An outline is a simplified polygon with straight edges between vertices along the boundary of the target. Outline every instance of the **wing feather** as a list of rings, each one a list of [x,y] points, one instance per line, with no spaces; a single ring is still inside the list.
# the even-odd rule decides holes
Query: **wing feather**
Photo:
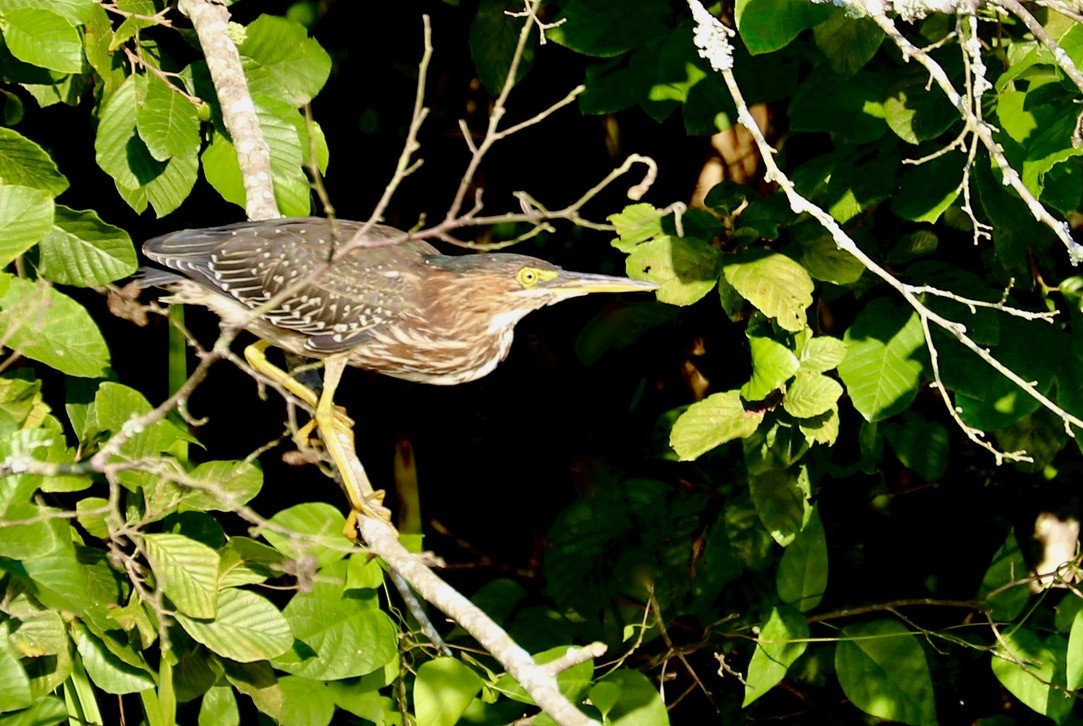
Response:
[[[423,287],[416,270],[429,256],[438,254],[434,247],[423,241],[404,239],[405,234],[390,227],[373,226],[364,239],[365,243],[311,281],[298,285],[299,281],[326,262],[335,246],[329,221],[318,218],[245,222],[216,228],[187,230],[149,240],[142,249],[151,259],[206,286],[229,295],[253,310],[261,307],[284,290],[296,286],[285,299],[272,308],[263,311],[263,317],[276,326],[313,336],[305,345],[316,352],[333,353],[359,343],[370,329],[410,316]],[[337,238],[352,244],[362,222],[336,221]]]

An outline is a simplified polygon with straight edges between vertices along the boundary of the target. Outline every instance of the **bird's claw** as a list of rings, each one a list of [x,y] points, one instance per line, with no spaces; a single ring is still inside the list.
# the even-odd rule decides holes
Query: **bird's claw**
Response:
[[[382,490],[375,490],[366,501],[349,512],[343,531],[345,537],[356,544],[361,544],[358,529],[358,518],[363,517],[378,520],[389,523],[391,519],[391,511],[382,504],[386,493]]]

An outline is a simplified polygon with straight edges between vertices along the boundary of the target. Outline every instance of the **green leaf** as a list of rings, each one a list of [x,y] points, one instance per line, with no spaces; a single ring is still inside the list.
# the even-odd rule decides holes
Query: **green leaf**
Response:
[[[36,66],[67,74],[78,74],[82,72],[82,42],[77,30],[71,22],[62,15],[44,8],[6,8],[0,16],[0,23],[8,49],[18,59]]]
[[[518,43],[522,22],[521,18],[508,16],[507,11],[521,11],[521,6],[516,4],[516,0],[481,0],[476,14],[470,25],[469,36],[470,53],[481,80],[489,92],[495,96],[501,91],[508,75],[512,59]],[[533,33],[519,62],[515,82],[521,80],[533,62]]]
[[[310,212],[310,184],[302,168],[306,150],[302,145],[297,123],[299,115],[290,104],[265,96],[254,97],[257,115],[271,156],[271,167],[276,199],[282,214],[286,216],[307,216]],[[235,150],[225,136],[217,135],[203,155],[204,172],[208,180],[227,201],[243,206],[246,199]]]
[[[913,310],[900,306],[882,297],[873,301],[859,314],[845,335],[846,355],[838,370],[855,408],[870,422],[882,420],[908,408],[917,393],[926,358],[925,343],[919,318]]]
[[[1009,162],[1020,171],[1023,184],[1035,195],[1042,195],[1045,188],[1047,174],[1057,166],[1083,153],[1074,143],[1075,123],[1072,111],[1062,103],[1051,102],[1048,93],[1043,96],[1044,88],[1025,92],[1009,91],[1000,93],[996,111],[1003,131],[996,139],[1004,145]],[[1071,192],[1063,188],[1054,196],[1063,202],[1065,193],[1079,202],[1079,184],[1063,178],[1062,182],[1075,189]]]
[[[369,674],[397,658],[397,629],[386,613],[379,609],[375,590],[345,590],[347,565],[343,562],[336,562],[320,571],[311,592],[295,594],[283,612],[297,641],[292,650],[275,659],[275,666],[292,674],[317,680],[334,680]]]
[[[204,695],[200,705],[198,720],[198,726],[240,726],[240,717],[237,702],[233,692],[233,688],[229,686],[216,686],[209,689]]]
[[[306,28],[288,19],[271,15],[262,15],[246,27],[245,39],[237,48],[244,58],[244,66],[252,95],[268,96],[287,102],[296,108],[310,102],[325,84],[331,69],[331,58],[317,41],[308,37]]]
[[[0,127],[0,183],[5,185],[29,187],[46,192],[51,197],[56,197],[67,189],[69,184],[46,151],[37,144],[12,129]]]
[[[219,552],[220,560],[219,587],[234,587],[245,584],[261,583],[276,576],[285,570],[286,557],[273,548],[248,538],[234,536]]]
[[[221,590],[218,595],[218,615],[210,621],[193,619],[180,612],[176,613],[176,619],[189,635],[218,655],[245,663],[270,659],[288,651],[294,640],[288,624],[280,611],[266,599],[251,592],[231,588]]]
[[[760,627],[755,651],[749,664],[745,685],[745,694],[742,706],[746,707],[767,693],[784,678],[789,668],[806,650],[809,634],[808,625],[804,617],[792,607],[784,605],[773,608],[765,621]]]
[[[949,434],[945,427],[912,412],[907,412],[900,424],[886,423],[880,429],[899,459],[905,466],[928,481],[937,481],[945,475],[949,460]]]
[[[775,319],[783,329],[793,332],[799,331],[806,327],[806,310],[812,304],[813,281],[802,266],[785,255],[759,250],[749,250],[733,256],[723,267],[723,273],[728,281],[745,299],[770,318]]]
[[[1083,686],[1083,609],[1077,609],[1072,620],[1069,638],[1066,653],[1066,687],[1072,691],[1076,691]],[[1080,602],[1078,597],[1068,601]]]
[[[146,82],[145,76],[131,75],[113,93],[103,97],[95,143],[96,159],[100,167],[113,178],[118,188],[133,190],[150,181],[156,173],[160,173],[160,167],[148,166],[147,162],[154,162],[143,142],[136,135],[136,118]],[[132,207],[139,211],[145,207],[145,199],[142,207]]]
[[[906,71],[904,77],[893,84],[884,103],[885,118],[890,128],[902,139],[911,144],[917,144],[923,141],[935,138],[945,131],[955,122],[959,121],[959,113],[942,94],[929,93],[926,89],[928,77],[926,72],[914,70]],[[961,167],[963,163],[960,159],[956,164]]]
[[[121,58],[122,54],[117,54],[112,51],[114,36],[111,20],[107,12],[99,4],[90,3],[91,12],[86,22],[84,42],[84,50],[89,64],[101,78],[103,95],[110,95],[125,81],[126,75]]]
[[[1002,631],[991,665],[996,677],[1012,694],[1035,712],[1049,717],[1056,723],[1063,723],[1070,714],[1074,701],[1074,694],[1065,692],[1065,664],[1067,644],[1060,635],[1052,635],[1043,642],[1036,633],[1025,627],[1017,627]]]
[[[776,578],[776,584],[780,599],[785,603],[793,605],[802,612],[807,612],[815,608],[821,601],[828,582],[828,558],[826,540],[822,522],[817,510],[813,508],[808,521],[784,552],[781,560]]]
[[[32,187],[8,185],[0,185],[0,267],[5,266],[39,242],[48,232],[53,223],[54,205],[49,193]]]
[[[158,161],[165,161],[176,156],[193,156],[198,152],[200,144],[199,131],[199,120],[195,106],[176,88],[155,76],[147,76],[145,96],[136,113],[136,127],[140,137],[145,143],[151,155]]]
[[[811,373],[824,373],[835,368],[844,360],[846,352],[846,343],[836,338],[828,336],[818,336],[808,340],[806,344],[798,349],[798,355],[801,366],[800,370]]]
[[[653,205],[642,203],[625,207],[622,212],[611,215],[606,219],[615,227],[619,239],[612,241],[613,246],[626,253],[631,252],[635,246],[646,241],[663,234],[662,215]]]
[[[104,340],[86,309],[67,296],[40,281],[35,283],[0,272],[0,333],[6,345],[30,359],[39,361],[69,375],[84,377],[101,377],[109,364],[109,354]]]
[[[118,695],[142,691],[156,686],[154,680],[146,666],[137,667],[126,662],[109,650],[103,642],[80,623],[74,623],[73,628],[73,638],[87,673],[96,686],[106,693]],[[142,662],[142,658],[132,651],[131,655],[137,662]]]
[[[843,8],[835,8],[830,17],[813,28],[814,38],[817,46],[824,55],[833,71],[843,77],[852,77],[874,57],[884,37],[884,33],[871,19],[864,17],[854,17]]]
[[[283,724],[304,724],[308,726],[326,726],[331,722],[335,709],[335,705],[325,684],[318,681],[292,676],[278,678],[278,684],[283,697],[282,710],[279,722]]]
[[[240,693],[250,697],[259,710],[277,721],[281,715],[283,696],[277,682],[277,677],[269,663],[261,662],[247,664],[228,662],[223,663],[226,678]]]
[[[169,160],[162,172],[149,181],[143,188],[136,190],[118,190],[134,210],[144,197],[150,203],[158,217],[162,217],[176,210],[188,197],[198,177],[198,163],[197,148],[192,148],[190,155],[178,155]]]
[[[880,620],[848,626],[842,630],[842,639],[836,647],[835,666],[840,684],[846,696],[855,706],[878,718],[920,726],[937,723],[933,685],[923,649],[916,637],[909,633],[905,626],[895,621]]]
[[[50,696],[37,699],[29,708],[17,713],[4,714],[0,719],[0,723],[4,726],[50,726],[68,721],[69,713],[63,701],[58,698]]]
[[[917,166],[911,166],[904,172],[900,181],[898,191],[892,198],[892,211],[902,218],[917,222],[935,223],[957,198],[961,190],[960,184],[966,162],[962,157],[954,154],[947,154]]]
[[[43,521],[53,510],[26,503],[16,503],[8,506],[4,514],[8,522],[27,520],[26,524],[6,524],[0,532],[0,557],[7,557],[13,560],[26,560],[50,555],[63,547],[70,539],[63,530],[57,527],[54,523]]]
[[[14,609],[9,605],[9,613],[18,618],[18,623],[9,637],[8,644],[19,658],[36,658],[44,656],[55,656],[67,650],[68,644],[66,625],[60,614],[54,611],[45,609],[35,601],[32,611],[29,607],[26,612],[10,612]]]
[[[768,53],[785,47],[803,31],[822,22],[830,16],[832,9],[796,0],[738,0],[734,7],[736,24],[742,40],[752,55]]]
[[[667,236],[663,236],[637,245],[626,258],[626,272],[630,277],[647,280],[661,285],[657,295],[659,301],[680,306],[690,305],[705,296],[716,284],[721,254],[717,249],[700,240]]]
[[[138,263],[136,253],[128,234],[123,230],[103,222],[93,210],[79,211],[57,204],[53,227],[41,242],[40,274],[53,282],[86,287],[96,287],[130,275],[136,270]]]
[[[39,548],[49,551],[45,555],[23,560],[21,564],[27,580],[33,582],[36,598],[43,604],[55,610],[65,610],[76,613],[82,613],[95,602],[89,574],[89,568],[77,559],[66,527],[54,526],[39,533],[42,538],[51,541],[48,546]],[[24,510],[10,514],[14,518],[25,518],[27,514],[40,516],[50,514],[53,510],[36,508],[32,511]],[[10,527],[1,542],[10,542]]]
[[[666,0],[647,0],[637,3],[634,13],[628,12],[628,5],[622,0],[573,0],[568,3],[554,25],[547,28],[546,33],[548,38],[581,54],[598,57],[613,57],[650,43],[671,26],[673,11]]]
[[[160,586],[172,601],[178,610],[193,618],[211,619],[215,617],[218,581],[219,555],[210,547],[181,535],[169,534],[148,534],[142,537],[146,555]]]
[[[874,141],[884,135],[888,128],[883,119],[882,101],[889,79],[864,69],[852,78],[846,79],[828,71],[817,69],[804,81],[790,99],[789,114],[792,131],[828,132],[854,144],[862,144]]]
[[[104,98],[95,144],[96,158],[99,166],[114,179],[118,192],[134,210],[141,213],[150,202],[159,218],[173,211],[186,199],[198,176],[198,144],[164,162],[156,160],[136,131],[136,120],[147,93],[147,76],[132,75],[112,94]]]
[[[821,374],[799,371],[785,393],[783,400],[783,408],[791,415],[798,418],[810,418],[822,415],[836,408],[838,400],[843,392],[843,388],[837,381]]]
[[[809,500],[811,489],[806,466],[794,466],[787,469],[767,469],[754,473],[750,471],[748,479],[750,491],[758,516],[775,541],[784,547],[789,546],[800,531],[806,526],[813,512]]]
[[[930,230],[922,229],[913,232],[900,239],[890,250],[887,257],[887,261],[895,265],[902,264],[935,252],[939,241],[937,235]],[[901,194],[905,190],[899,190]]]
[[[674,423],[670,436],[670,444],[681,460],[692,460],[722,444],[735,439],[747,437],[755,431],[765,415],[764,411],[745,411],[739,391],[733,390],[715,394],[691,405]]]
[[[799,430],[809,441],[830,446],[834,444],[837,439],[839,431],[839,420],[838,407],[836,406],[820,416],[798,421]]]
[[[263,479],[262,470],[253,462],[242,460],[238,461],[212,461],[202,463],[189,473],[188,477],[209,487],[206,491],[196,491],[185,497],[184,504],[186,508],[207,511],[232,511],[251,500],[262,489]]]
[[[670,722],[665,705],[656,686],[645,676],[637,671],[622,669],[613,672],[596,683],[589,692],[590,701],[605,715],[605,722],[611,726],[668,726]]]
[[[765,399],[773,392],[781,388],[797,371],[800,365],[798,359],[789,348],[767,337],[749,336],[749,340],[753,371],[751,379],[741,388],[741,396],[746,401],[759,401]]]
[[[201,157],[204,176],[214,189],[226,200],[243,208],[246,201],[246,195],[235,149],[223,133],[215,133],[209,145],[204,150]]]
[[[46,8],[52,10],[66,19],[74,26],[85,24],[91,17],[95,4],[95,0],[0,0],[0,11],[5,11],[17,8]],[[118,4],[122,7],[126,5],[126,0],[122,0]]]
[[[850,253],[840,248],[830,233],[817,223],[812,235],[795,233],[801,247],[800,263],[812,278],[841,285],[852,285],[864,274],[866,268],[863,263]],[[855,199],[855,214],[860,212],[861,203]],[[837,207],[832,207],[831,213],[836,216]]]
[[[1009,532],[1008,536],[994,556],[991,564],[984,576],[979,593],[979,597],[986,600],[991,610],[991,617],[998,621],[1012,621],[1026,609],[1031,594],[1026,584],[1018,582],[1029,575],[1027,566],[1013,532]]]
[[[418,669],[413,692],[416,716],[418,726],[455,726],[483,685],[483,679],[470,668],[457,659],[444,657],[423,663]]]
[[[55,440],[63,437],[55,432],[42,429],[20,429],[0,438],[0,460],[15,456],[25,457],[39,461],[47,461]],[[43,477],[39,475],[25,474],[17,474],[0,479],[0,514],[4,514],[12,504],[28,504],[31,497],[42,484]]]
[[[0,645],[0,713],[26,708],[31,705],[32,701],[30,682],[25,670],[13,651],[9,643],[5,642]],[[0,634],[6,641],[8,629],[4,623],[0,628]]]
[[[314,558],[317,566],[321,568],[346,556],[351,549],[342,535],[346,518],[334,507],[328,503],[312,502],[297,505],[279,512],[270,519],[271,523],[292,533],[289,537],[271,529],[262,529],[261,534],[276,549],[292,559]]]

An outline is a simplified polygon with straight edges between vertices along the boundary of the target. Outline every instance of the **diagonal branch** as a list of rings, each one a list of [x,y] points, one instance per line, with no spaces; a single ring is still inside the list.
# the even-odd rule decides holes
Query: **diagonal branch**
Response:
[[[215,89],[219,99],[224,123],[232,139],[237,155],[246,195],[246,215],[253,220],[281,217],[275,200],[271,171],[269,148],[264,140],[237,48],[228,33],[229,13],[224,5],[208,0],[180,0],[178,8],[190,18],[204,52]]]

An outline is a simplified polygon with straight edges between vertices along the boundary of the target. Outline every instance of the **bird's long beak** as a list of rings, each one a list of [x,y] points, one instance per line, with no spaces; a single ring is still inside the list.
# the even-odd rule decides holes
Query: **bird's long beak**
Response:
[[[562,271],[558,276],[543,286],[551,291],[559,291],[569,296],[582,295],[600,292],[614,293],[625,292],[643,292],[656,290],[660,287],[655,283],[622,277],[585,273]]]

